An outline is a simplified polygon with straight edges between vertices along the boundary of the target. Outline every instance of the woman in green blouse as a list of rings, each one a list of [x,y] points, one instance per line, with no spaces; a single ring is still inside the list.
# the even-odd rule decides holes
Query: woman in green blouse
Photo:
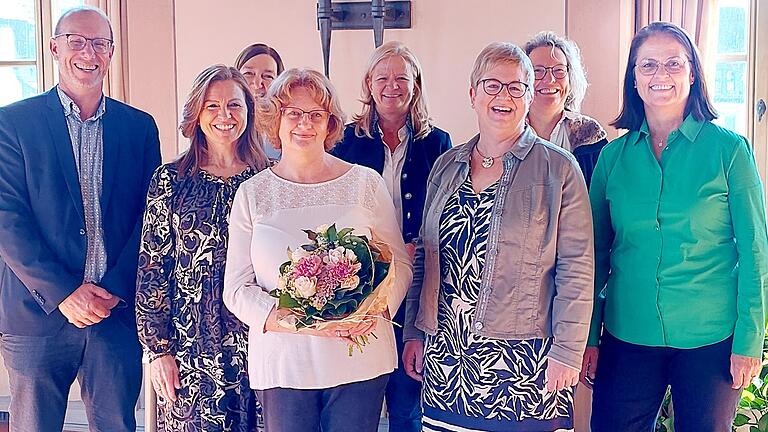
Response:
[[[667,386],[671,385],[675,408],[675,428],[680,431],[730,431],[741,388],[746,387],[760,370],[765,324],[765,299],[768,270],[764,195],[751,147],[745,138],[711,123],[716,115],[708,96],[700,57],[689,36],[674,24],[655,22],[638,32],[632,42],[625,78],[623,108],[613,125],[629,132],[607,145],[600,156],[592,180],[590,193],[595,229],[596,295],[590,338],[583,362],[582,381],[594,383],[592,431],[651,431]]]

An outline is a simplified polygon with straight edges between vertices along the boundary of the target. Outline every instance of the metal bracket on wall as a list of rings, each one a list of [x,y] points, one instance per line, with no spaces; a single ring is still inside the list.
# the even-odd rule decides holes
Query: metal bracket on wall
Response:
[[[333,30],[362,30],[370,29],[374,30],[374,38],[375,48],[383,44],[383,33],[385,28],[391,28],[402,29],[411,28],[411,0],[395,1],[375,0],[368,2],[334,2],[330,0],[317,0],[317,14],[318,28],[320,32],[323,52],[325,76],[329,76],[329,67],[331,36]]]

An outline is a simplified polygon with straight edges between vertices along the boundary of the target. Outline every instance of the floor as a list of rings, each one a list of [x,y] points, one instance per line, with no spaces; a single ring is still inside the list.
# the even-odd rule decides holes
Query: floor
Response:
[[[83,404],[78,401],[70,401],[65,421],[65,428],[63,432],[88,432],[88,425]],[[8,412],[9,397],[0,397],[0,432],[8,432],[7,423],[7,416],[2,415]],[[141,409],[136,411],[137,425],[137,432],[144,432],[144,410]],[[388,422],[386,418],[382,418],[379,427],[379,432],[388,432]]]

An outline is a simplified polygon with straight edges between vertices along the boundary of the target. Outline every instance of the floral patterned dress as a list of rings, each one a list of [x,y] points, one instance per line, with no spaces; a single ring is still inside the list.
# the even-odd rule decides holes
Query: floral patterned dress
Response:
[[[553,338],[539,338],[523,340],[504,340],[476,335],[470,327],[477,308],[488,243],[492,211],[498,182],[475,194],[469,176],[455,194],[448,199],[440,221],[440,257],[442,282],[438,306],[438,326],[436,334],[426,338],[423,389],[423,430],[430,432],[481,432],[485,431],[524,432],[560,431],[572,428],[573,393],[571,388],[556,392],[546,392],[544,388],[544,375]]]
[[[172,354],[177,361],[181,386],[175,402],[158,399],[158,431],[217,431],[250,432],[260,428],[260,408],[249,385],[247,374],[247,327],[226,309],[222,300],[224,272],[228,234],[228,218],[235,192],[241,183],[256,173],[249,168],[237,175],[223,179],[202,171],[179,179],[176,163],[162,165],[155,173],[149,188],[141,240],[136,300],[136,310],[139,338],[150,360],[166,354]]]

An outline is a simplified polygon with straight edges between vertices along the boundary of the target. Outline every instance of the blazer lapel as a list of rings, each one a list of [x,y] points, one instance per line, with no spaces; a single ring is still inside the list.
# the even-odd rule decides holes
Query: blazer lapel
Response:
[[[48,92],[47,104],[52,113],[46,117],[59,163],[62,169],[63,176],[75,208],[84,221],[84,213],[79,178],[69,131],[63,112],[63,108],[57,92],[57,87],[54,88]]]
[[[108,97],[106,100],[105,112],[102,118],[103,134],[103,158],[102,181],[102,191],[100,201],[103,218],[106,213],[112,189],[112,185],[114,181],[120,158],[120,129],[119,118],[114,111],[116,107]]]

